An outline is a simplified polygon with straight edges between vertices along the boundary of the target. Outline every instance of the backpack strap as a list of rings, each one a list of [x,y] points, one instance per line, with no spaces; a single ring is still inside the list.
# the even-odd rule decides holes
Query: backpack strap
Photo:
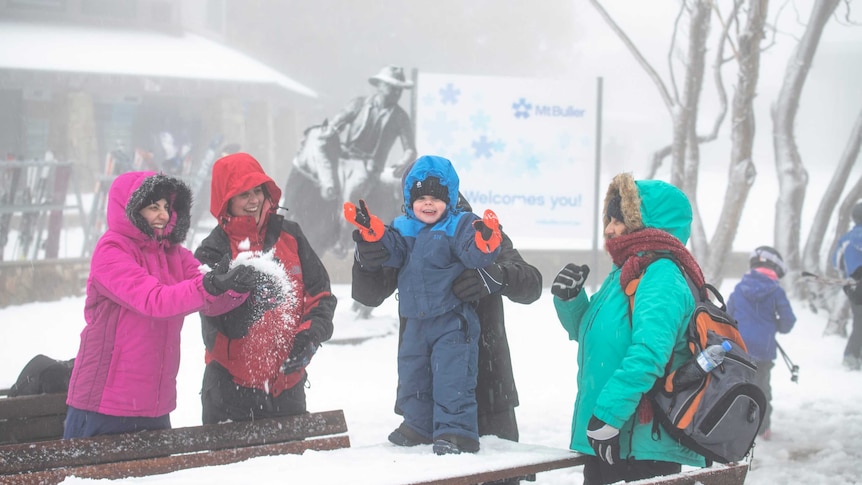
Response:
[[[669,255],[665,254],[659,254],[650,264],[660,259],[668,259],[674,262],[682,274],[696,302],[709,299],[709,293],[712,293],[721,304],[722,309],[726,308],[724,300],[715,287],[705,282],[703,288],[698,288],[680,263],[676,259]],[[641,279],[650,265],[647,265],[642,273],[627,284],[623,292],[629,297],[629,315],[630,323],[633,315],[634,299],[635,293]]]
[[[663,254],[659,254],[650,264],[660,259],[668,259],[674,262],[684,277],[696,302],[709,298],[707,292],[710,291],[721,301],[722,308],[724,308],[724,300],[713,286],[705,283],[701,289],[696,286],[683,267],[676,259],[669,255]],[[629,302],[628,314],[630,326],[632,325],[634,302],[636,291],[641,279],[649,266],[648,264],[642,273],[627,284],[624,293],[628,296]],[[663,376],[658,379],[656,383],[656,387],[665,387],[666,392],[671,390],[667,388],[668,377],[672,374],[671,370],[673,366],[673,352],[666,366]]]
[[[628,297],[629,304],[628,308],[628,312],[630,327],[632,320],[633,316],[633,312],[635,293],[643,274],[642,272],[638,277],[630,281],[626,286],[624,292]]]

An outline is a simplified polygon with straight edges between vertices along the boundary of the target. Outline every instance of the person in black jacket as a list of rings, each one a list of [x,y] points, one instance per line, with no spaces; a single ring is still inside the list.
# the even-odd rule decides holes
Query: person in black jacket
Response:
[[[481,269],[467,269],[453,283],[453,291],[462,301],[476,301],[481,330],[481,338],[479,348],[479,369],[476,393],[478,408],[479,434],[496,436],[513,441],[518,441],[519,435],[514,409],[519,404],[505,328],[502,295],[517,303],[529,304],[537,300],[542,294],[542,277],[538,269],[524,261],[508,236],[503,232],[501,251],[494,264]],[[355,258],[352,270],[352,298],[362,304],[376,308],[395,291],[397,284],[397,272],[396,268],[384,267],[375,271],[366,271]],[[473,211],[469,202],[459,193],[458,206],[467,211]]]

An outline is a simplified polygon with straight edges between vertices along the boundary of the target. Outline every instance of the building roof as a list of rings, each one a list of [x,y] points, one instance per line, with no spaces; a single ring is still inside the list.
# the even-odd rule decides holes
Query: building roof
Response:
[[[134,76],[148,78],[151,86],[160,79],[169,81],[176,79],[271,85],[306,98],[317,98],[317,93],[275,69],[239,51],[197,35],[189,33],[174,35],[153,31],[99,28],[78,26],[0,21],[0,70]]]

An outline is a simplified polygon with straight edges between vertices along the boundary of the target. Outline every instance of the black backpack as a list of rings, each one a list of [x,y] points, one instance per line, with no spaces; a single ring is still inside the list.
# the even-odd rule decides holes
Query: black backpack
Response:
[[[9,397],[14,397],[50,393],[63,393],[67,392],[75,359],[63,361],[54,359],[41,354],[38,354],[29,361],[22,370],[13,386],[9,389]]]
[[[669,372],[673,362],[668,363],[666,372],[647,395],[652,405],[654,418],[667,432],[685,446],[712,461],[728,464],[743,459],[751,449],[766,411],[766,399],[762,390],[754,383],[757,366],[749,354],[738,330],[737,322],[726,310],[724,299],[713,285],[706,284],[701,288],[696,287],[680,265],[678,264],[689,285],[695,300],[695,309],[690,319],[687,334],[691,359],[675,371]],[[681,389],[675,389],[673,383],[676,372],[688,365],[696,365],[695,356],[708,346],[721,343],[725,340],[730,341],[732,348],[728,351],[722,363],[698,381]],[[639,277],[627,286],[626,290],[632,310]],[[711,293],[717,301],[718,306],[709,298]]]

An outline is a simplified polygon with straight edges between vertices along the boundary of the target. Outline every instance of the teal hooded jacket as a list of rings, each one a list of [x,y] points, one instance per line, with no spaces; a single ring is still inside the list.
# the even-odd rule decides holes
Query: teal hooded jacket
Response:
[[[655,434],[652,418],[639,403],[663,373],[673,353],[676,367],[682,364],[688,354],[685,332],[695,304],[684,276],[675,263],[668,259],[659,259],[648,266],[640,282],[630,318],[628,299],[620,285],[620,268],[615,265],[596,293],[588,297],[585,291],[568,301],[553,297],[557,314],[570,339],[578,342],[577,395],[574,410],[570,448],[575,451],[595,455],[586,437],[588,423],[592,415],[620,430],[620,457],[626,459],[668,461],[694,466],[705,466],[704,458],[680,444],[661,427]],[[685,194],[671,184],[654,180],[634,181],[629,174],[620,174],[611,182],[606,199],[619,195],[626,225],[631,231],[645,227],[665,230],[685,244],[689,238],[692,216],[691,207]]]

